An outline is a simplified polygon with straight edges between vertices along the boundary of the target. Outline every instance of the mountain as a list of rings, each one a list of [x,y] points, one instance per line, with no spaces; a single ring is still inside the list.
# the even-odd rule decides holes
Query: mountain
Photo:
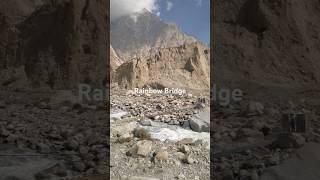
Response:
[[[131,14],[117,19],[111,23],[111,44],[115,51],[111,50],[111,69],[115,69],[111,76],[112,83],[117,83],[121,88],[130,89],[137,87],[141,87],[150,86],[155,88],[172,87],[178,87],[187,89],[202,90],[209,90],[209,61],[210,57],[209,48],[193,37],[185,34],[174,24],[164,22],[157,16],[146,10],[140,12]]]
[[[119,18],[111,22],[111,33],[110,37],[111,43],[113,47],[117,53],[122,59],[127,60],[137,54],[138,56],[142,55],[151,48],[157,48],[174,47],[189,43],[198,41],[193,37],[187,35],[180,30],[175,24],[163,22],[159,17],[145,9],[142,11],[125,16]]]

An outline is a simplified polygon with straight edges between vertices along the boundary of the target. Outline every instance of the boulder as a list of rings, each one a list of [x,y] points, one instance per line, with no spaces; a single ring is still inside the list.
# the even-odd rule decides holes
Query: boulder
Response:
[[[299,148],[303,146],[306,142],[305,138],[300,134],[296,133],[290,133],[292,134],[286,133],[282,134],[279,134],[277,138],[273,143],[273,146],[279,148]]]
[[[144,156],[144,157],[148,155],[151,151],[152,147],[152,141],[144,140],[142,141],[140,141],[136,144],[137,148],[137,155]]]
[[[128,156],[140,156],[144,157],[148,156],[152,149],[152,141],[146,140],[141,140],[143,141],[138,141],[136,145],[125,154]]]
[[[189,121],[190,127],[193,131],[200,132],[210,132],[210,127],[209,123],[208,123],[201,119],[196,117],[192,117]]]
[[[165,161],[169,159],[169,153],[167,151],[163,150],[160,150],[156,153],[155,158],[156,159],[160,161]]]

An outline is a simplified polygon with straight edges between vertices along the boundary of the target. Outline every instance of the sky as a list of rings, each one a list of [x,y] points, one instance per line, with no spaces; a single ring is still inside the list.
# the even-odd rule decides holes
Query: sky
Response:
[[[119,17],[140,11],[144,8],[157,15],[164,21],[175,23],[179,27],[187,34],[195,37],[204,43],[209,44],[210,40],[210,0],[110,0],[111,14],[111,20],[115,19]]]

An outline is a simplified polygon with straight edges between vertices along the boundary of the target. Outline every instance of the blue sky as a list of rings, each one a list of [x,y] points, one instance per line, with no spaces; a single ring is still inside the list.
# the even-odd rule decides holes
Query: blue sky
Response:
[[[179,26],[184,32],[195,37],[204,43],[209,44],[210,40],[210,0],[160,0],[158,6],[158,10],[160,13],[160,18],[167,22],[173,22]]]

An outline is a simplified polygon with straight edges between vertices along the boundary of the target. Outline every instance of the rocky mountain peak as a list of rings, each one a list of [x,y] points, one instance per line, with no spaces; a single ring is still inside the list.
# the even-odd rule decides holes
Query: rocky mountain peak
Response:
[[[145,8],[143,8],[143,9],[132,14],[141,15],[151,16],[156,15],[152,13],[152,12]]]
[[[130,60],[132,56],[140,55],[154,47],[174,47],[185,44],[191,43],[197,41],[195,38],[185,34],[174,24],[166,22],[160,19],[160,17],[145,9],[144,10],[119,18],[111,22],[111,44],[119,56],[120,57],[125,60]]]

